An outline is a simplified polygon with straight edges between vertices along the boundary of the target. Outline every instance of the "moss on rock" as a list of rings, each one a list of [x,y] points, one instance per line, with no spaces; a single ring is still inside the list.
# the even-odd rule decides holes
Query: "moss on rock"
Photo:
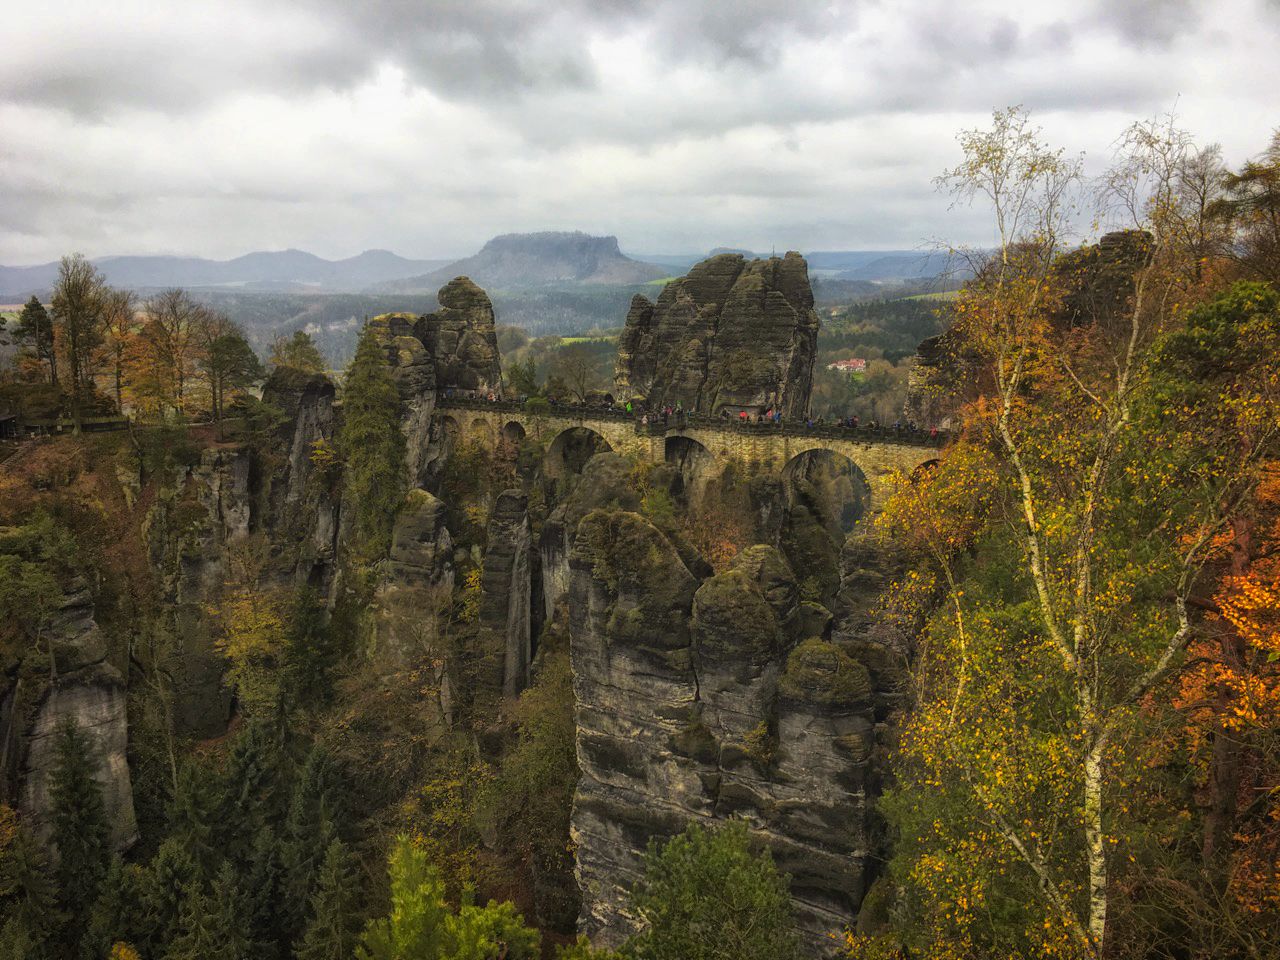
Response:
[[[863,665],[854,660],[833,644],[816,637],[802,642],[790,655],[780,682],[780,690],[790,699],[831,707],[852,707],[866,704],[871,699],[872,691],[869,673]]]
[[[762,664],[775,658],[783,639],[777,615],[745,570],[735,569],[706,580],[695,594],[692,615],[692,624],[700,653],[721,658],[731,653],[733,659]]]

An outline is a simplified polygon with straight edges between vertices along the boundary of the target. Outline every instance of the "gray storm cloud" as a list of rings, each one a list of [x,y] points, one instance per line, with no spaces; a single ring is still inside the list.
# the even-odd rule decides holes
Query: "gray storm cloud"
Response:
[[[1280,118],[1270,95],[1280,78],[1274,51],[1280,24],[1276,0],[1226,0],[1210,9],[1190,0],[1026,4],[869,0],[854,3],[759,0],[373,0],[362,4],[320,0],[100,4],[68,0],[6,14],[6,53],[0,64],[0,263],[37,262],[74,249],[91,254],[166,252],[226,256],[252,249],[296,246],[334,257],[377,245],[420,257],[462,255],[496,232],[551,228],[616,233],[631,251],[697,250],[720,244],[815,248],[912,246],[929,237],[984,241],[979,213],[953,210],[932,190],[931,176],[954,161],[954,131],[981,123],[992,108],[1018,102],[1031,107],[1054,140],[1099,159],[1125,122],[1177,105],[1188,127],[1238,162],[1261,147]]]

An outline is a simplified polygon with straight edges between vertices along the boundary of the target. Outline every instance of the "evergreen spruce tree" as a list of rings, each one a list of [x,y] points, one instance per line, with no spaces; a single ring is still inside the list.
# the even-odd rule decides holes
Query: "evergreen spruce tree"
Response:
[[[38,360],[49,364],[50,382],[55,388],[58,384],[54,331],[52,319],[39,299],[34,294],[24,306],[19,318],[17,334],[30,342]]]
[[[168,807],[169,836],[179,841],[184,851],[192,858],[198,878],[211,882],[225,842],[226,825],[219,804],[224,790],[216,772],[195,759],[188,759],[180,769],[175,793]]]
[[[266,826],[259,830],[255,838],[244,882],[250,913],[249,931],[255,954],[265,960],[281,960],[288,955],[289,932],[286,924],[288,887],[279,837],[272,827]]]
[[[389,916],[368,922],[356,952],[357,960],[398,960],[445,957],[451,960],[529,960],[540,955],[538,931],[525,927],[513,904],[490,902],[482,908],[471,902],[471,890],[467,892],[457,913],[451,911],[445,898],[445,884],[439,870],[429,862],[426,853],[405,836],[397,838],[389,857],[391,908]]]
[[[279,367],[287,367],[311,374],[324,372],[328,365],[310,335],[302,330],[294,332],[290,338],[280,336],[272,344],[268,361],[273,365]]]
[[[323,746],[317,745],[310,751],[295,788],[286,824],[285,863],[288,879],[288,913],[292,920],[291,929],[295,936],[300,935],[309,917],[316,880],[325,852],[333,839],[341,839],[345,823],[345,812],[340,789],[341,781],[336,767]]]
[[[328,622],[323,602],[315,588],[307,586],[298,591],[291,606],[285,654],[285,698],[288,706],[310,711],[328,701],[332,692],[331,672],[336,664],[338,655],[334,634]]]
[[[748,827],[741,821],[735,821],[711,831],[694,824],[662,846],[652,841],[645,857],[645,874],[632,893],[633,908],[644,922],[644,930],[628,944],[627,953],[639,960],[797,960],[801,956],[789,896],[787,878],[777,871],[768,852],[756,856],[750,851]]]
[[[227,760],[219,821],[226,829],[222,852],[242,862],[247,861],[255,838],[259,830],[277,821],[283,806],[280,787],[283,752],[275,732],[266,723],[256,722],[250,724],[234,741]]]
[[[83,960],[99,960],[109,954],[112,945],[117,941],[134,942],[143,932],[140,922],[141,893],[135,868],[126,868],[118,856],[112,858],[109,868],[100,888],[99,896],[89,915],[88,923],[80,942],[80,954]]]
[[[338,840],[333,840],[328,847],[317,877],[315,892],[311,901],[311,917],[295,953],[297,960],[350,960],[359,941],[361,925],[358,887],[356,881],[354,863],[344,844]]]
[[[179,933],[183,906],[193,893],[201,889],[201,868],[180,837],[171,835],[161,845],[143,876],[141,884],[142,924],[146,934],[147,956],[160,956],[163,950]]]
[[[59,725],[55,735],[55,761],[49,784],[53,828],[52,839],[58,853],[57,880],[61,902],[75,936],[81,932],[88,912],[96,901],[100,886],[110,864],[111,852],[101,788],[92,775],[88,743],[72,719],[68,718]]]
[[[230,861],[224,861],[212,889],[211,904],[214,917],[214,927],[218,940],[218,948],[210,955],[210,960],[247,960],[256,956],[251,939],[252,907],[235,869]]]
[[[249,960],[253,955],[249,934],[249,905],[234,868],[230,861],[223,861],[208,895],[198,886],[184,900],[180,913],[179,930],[165,954],[165,960]]]
[[[370,326],[366,325],[361,334],[355,355],[347,371],[343,396],[343,422],[338,438],[338,449],[344,461],[345,502],[353,506],[351,547],[356,563],[366,565],[382,557],[389,549],[392,524],[406,487],[405,440],[399,426],[399,397],[384,353]]]
[[[34,960],[34,958],[46,956],[43,943],[33,934],[29,923],[25,917],[15,915],[0,923],[0,960]]]
[[[0,960],[7,960],[12,957],[22,960],[52,960],[58,953],[53,937],[62,924],[49,856],[42,844],[25,829],[20,827],[4,861],[3,889],[7,897],[6,918],[0,925]]]
[[[179,904],[178,918],[174,934],[163,954],[164,960],[207,960],[215,956],[218,946],[218,919],[211,899],[206,893],[202,885],[197,884],[183,891]]]

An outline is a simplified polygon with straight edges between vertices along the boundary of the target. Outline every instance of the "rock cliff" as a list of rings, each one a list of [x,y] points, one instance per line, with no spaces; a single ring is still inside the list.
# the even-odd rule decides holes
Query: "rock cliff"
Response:
[[[505,491],[497,497],[488,525],[482,579],[481,626],[497,638],[497,662],[501,667],[500,675],[495,677],[503,697],[511,698],[519,695],[529,683],[533,655],[532,642],[531,578],[532,546],[527,495],[515,489]]]
[[[425,478],[425,460],[431,428],[431,415],[435,407],[438,368],[441,363],[417,335],[416,328],[422,321],[409,314],[382,314],[369,320],[367,326],[383,350],[401,401],[401,429],[406,439],[406,465],[410,483],[418,486]]]
[[[830,946],[828,936],[854,916],[862,894],[869,847],[865,772],[874,744],[873,689],[868,669],[829,639],[831,616],[822,606],[800,602],[794,575],[777,549],[759,545],[742,552],[729,570],[700,582],[665,535],[637,513],[599,508],[580,520],[570,560],[569,618],[577,713],[580,779],[571,820],[583,901],[582,928],[607,943],[619,943],[634,927],[624,891],[637,879],[648,840],[670,837],[694,819],[744,818],[792,879],[792,893],[801,926],[815,947]]]
[[[312,585],[327,595],[332,582],[337,559],[340,513],[340,499],[332,478],[317,469],[313,456],[317,443],[332,441],[337,427],[334,384],[324,374],[306,374],[280,366],[271,374],[263,388],[263,401],[281,410],[283,417],[275,433],[281,450],[286,451],[282,461],[274,463],[270,478],[259,479],[267,486],[263,525],[282,560],[279,575]]]
[[[615,378],[618,395],[646,398],[651,407],[680,403],[687,409],[704,413],[780,407],[785,417],[799,417],[808,411],[819,324],[804,258],[792,251],[783,257],[749,261],[737,254],[720,254],[695,265],[686,276],[666,284],[655,303],[638,294],[633,300],[619,344]]]
[[[412,490],[407,496],[393,526],[391,550],[374,601],[374,624],[377,648],[395,666],[404,665],[431,648],[437,638],[437,618],[448,606],[455,579],[452,541],[445,524],[445,505],[425,490]]]
[[[0,776],[0,794],[18,794],[18,808],[31,819],[39,836],[47,836],[53,827],[48,818],[50,780],[56,764],[55,734],[62,723],[70,719],[86,738],[92,773],[101,787],[111,843],[116,850],[125,851],[138,837],[127,754],[128,732],[125,683],[118,669],[109,661],[107,648],[95,618],[89,585],[77,575],[63,586],[63,595],[48,623],[49,660],[35,658],[0,681],[0,740],[4,746],[6,776]],[[21,788],[15,791],[11,782],[14,772]]]
[[[501,397],[502,383],[493,307],[487,294],[466,276],[459,276],[445,284],[436,295],[441,309],[418,319],[415,331],[435,363],[435,386],[441,390],[456,390],[481,394],[492,392]]]

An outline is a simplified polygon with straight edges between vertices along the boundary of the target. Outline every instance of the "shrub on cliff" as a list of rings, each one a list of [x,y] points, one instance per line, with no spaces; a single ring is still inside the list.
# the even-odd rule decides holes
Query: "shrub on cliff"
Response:
[[[652,842],[645,859],[645,875],[632,893],[633,906],[647,927],[630,942],[627,952],[638,960],[791,960],[800,956],[785,876],[778,872],[769,853],[752,854],[746,825],[737,821],[711,831],[694,824],[662,847]]]

